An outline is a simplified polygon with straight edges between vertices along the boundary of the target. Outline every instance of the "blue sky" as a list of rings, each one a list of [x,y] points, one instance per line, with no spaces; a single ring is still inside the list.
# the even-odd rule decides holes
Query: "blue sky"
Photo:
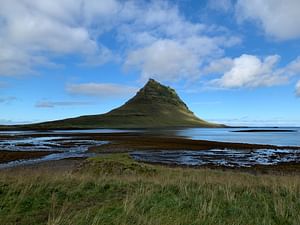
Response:
[[[204,119],[234,125],[300,125],[300,29],[300,0],[212,0],[202,1],[194,0],[152,1],[134,0],[128,1],[106,0],[0,0],[0,124],[26,123],[44,121],[89,114],[100,114],[120,105],[134,94],[150,77],[176,89],[179,94],[195,114]]]

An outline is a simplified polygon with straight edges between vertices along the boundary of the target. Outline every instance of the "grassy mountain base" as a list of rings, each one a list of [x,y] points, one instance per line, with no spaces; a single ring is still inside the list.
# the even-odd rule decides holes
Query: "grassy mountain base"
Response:
[[[139,113],[133,112],[130,110],[126,110],[127,106],[124,107],[120,110],[105,114],[101,115],[84,116],[76,118],[33,125],[37,129],[80,129],[103,128],[143,128],[184,127],[219,127],[219,125],[207,122],[199,119],[189,114],[182,110],[176,109],[171,106],[157,104],[153,106],[139,104],[133,108]],[[163,111],[160,109],[163,108]]]
[[[0,172],[0,224],[36,225],[40,224],[57,225],[97,225],[125,224],[154,225],[160,224],[169,225],[183,225],[214,224],[230,225],[234,224],[247,225],[265,225],[278,224],[298,225],[300,221],[300,180],[298,176],[256,176],[245,174],[216,171],[175,168],[169,168],[138,163],[133,161],[126,155],[122,154],[90,159],[76,172],[72,173],[36,172],[30,176],[5,172]]]

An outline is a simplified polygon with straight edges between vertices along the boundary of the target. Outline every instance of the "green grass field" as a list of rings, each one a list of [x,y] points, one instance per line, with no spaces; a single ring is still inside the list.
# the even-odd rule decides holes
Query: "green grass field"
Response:
[[[139,224],[194,225],[199,224],[210,225],[233,225],[237,224],[254,225],[280,224],[293,225],[300,225],[300,180],[298,176],[280,176],[262,175],[256,176],[248,174],[202,169],[169,168],[138,163],[131,160],[127,155],[121,154],[87,160],[76,172],[57,172],[49,171],[48,173],[36,171],[31,174],[5,172],[0,172],[0,224],[7,225],[18,224],[31,225],[40,224],[63,225],[130,224]]]

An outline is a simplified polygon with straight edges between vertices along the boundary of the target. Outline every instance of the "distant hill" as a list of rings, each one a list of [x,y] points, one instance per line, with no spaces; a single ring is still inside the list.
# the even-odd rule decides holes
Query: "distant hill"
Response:
[[[96,115],[80,116],[80,117],[54,121],[40,123],[28,125],[10,126],[5,128],[34,129],[82,129],[105,128],[151,128],[174,127],[224,127],[224,125],[210,123],[195,116],[172,88],[164,86],[152,79],[150,79],[144,87],[138,91],[136,95],[122,106],[104,114]]]

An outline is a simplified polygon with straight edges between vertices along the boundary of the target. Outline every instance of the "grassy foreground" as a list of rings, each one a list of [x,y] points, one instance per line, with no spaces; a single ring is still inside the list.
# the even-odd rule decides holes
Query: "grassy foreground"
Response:
[[[255,176],[248,174],[226,172],[200,169],[169,168],[136,163],[123,154],[118,154],[99,158],[89,159],[75,172],[59,172],[49,171],[48,173],[36,171],[26,175],[26,171],[17,173],[5,172],[0,172],[0,224],[8,225],[13,224],[35,225],[36,224],[60,225],[127,224],[151,224],[155,225],[164,224],[168,225],[225,224],[231,225],[238,224],[252,225],[281,224],[296,225],[300,224],[300,180],[298,176]]]

